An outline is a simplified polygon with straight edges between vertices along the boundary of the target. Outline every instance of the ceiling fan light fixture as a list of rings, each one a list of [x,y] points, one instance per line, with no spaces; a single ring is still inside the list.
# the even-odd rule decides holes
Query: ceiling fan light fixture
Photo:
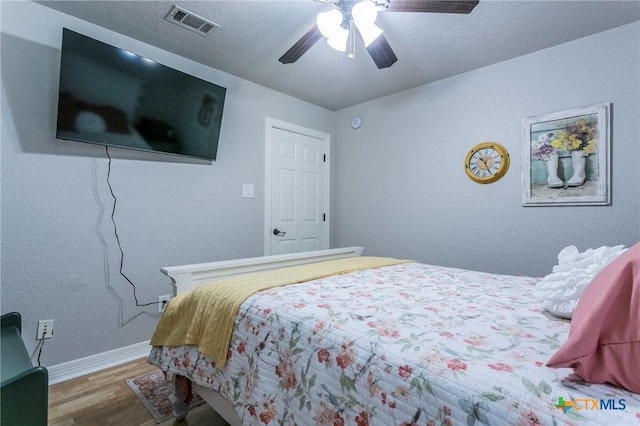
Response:
[[[361,25],[356,24],[359,32],[363,40],[365,47],[367,47],[380,36],[384,32],[380,28],[373,24],[367,26]]]
[[[373,2],[369,0],[365,0],[354,5],[352,9],[352,14],[353,20],[362,37],[366,48],[377,38],[383,33],[382,29],[375,25],[375,23],[377,16],[377,9]]]
[[[334,49],[342,52],[346,51],[349,34],[349,30],[343,29],[345,28],[340,28],[340,31],[338,31],[331,37],[327,39],[327,43]]]
[[[377,11],[376,7],[372,1],[368,0],[364,0],[360,2],[355,4],[352,9],[352,16],[357,25],[360,22],[375,23],[377,16]]]
[[[340,28],[343,20],[343,16],[341,12],[337,9],[333,9],[333,10],[326,12],[319,13],[317,16],[316,21],[318,28],[324,37],[330,38],[336,34]]]
[[[327,43],[334,49],[342,52],[346,51],[348,37],[350,31],[342,27],[342,25],[344,18],[342,13],[339,10],[335,9],[328,12],[319,13],[316,20],[318,28],[322,35],[327,38]]]
[[[348,43],[348,52],[347,57],[353,58],[355,54],[355,32],[357,31],[364,43],[367,52],[377,67],[383,69],[392,66],[398,59],[382,31],[375,23],[378,11],[402,12],[449,13],[468,14],[476,7],[480,0],[315,0],[326,3],[332,3],[336,9],[329,12],[320,13],[316,18],[316,23],[278,60],[284,64],[290,64],[295,62],[317,42],[325,36],[329,44],[335,49],[345,51]]]

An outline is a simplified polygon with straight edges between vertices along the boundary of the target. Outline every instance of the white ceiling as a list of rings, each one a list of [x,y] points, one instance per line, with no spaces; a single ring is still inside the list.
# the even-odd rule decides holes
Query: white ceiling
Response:
[[[65,1],[55,0],[38,3],[226,72],[329,109],[336,110],[485,66],[629,23],[640,20],[640,0],[614,1],[521,1],[481,0],[470,15],[423,13],[379,13],[377,22],[399,59],[391,68],[379,70],[358,40],[355,60],[347,59],[345,54],[331,49],[322,39],[295,63],[283,65],[277,59],[314,24],[316,14],[334,7],[329,3],[310,0],[144,1]],[[205,37],[163,20],[175,4],[221,26]],[[593,55],[595,61],[599,52],[575,52]]]

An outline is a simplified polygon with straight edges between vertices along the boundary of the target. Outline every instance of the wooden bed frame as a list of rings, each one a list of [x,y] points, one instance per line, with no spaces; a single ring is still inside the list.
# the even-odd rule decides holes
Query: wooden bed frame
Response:
[[[360,256],[364,249],[360,247],[341,248],[280,255],[276,255],[224,261],[161,268],[162,272],[171,278],[174,287],[173,296],[190,291],[200,285],[225,277],[247,273],[338,259]],[[226,422],[233,426],[242,426],[242,422],[231,404],[217,392],[202,386],[193,383],[193,391],[200,395]],[[173,380],[173,413],[178,421],[186,417],[189,407],[182,401],[178,380]]]

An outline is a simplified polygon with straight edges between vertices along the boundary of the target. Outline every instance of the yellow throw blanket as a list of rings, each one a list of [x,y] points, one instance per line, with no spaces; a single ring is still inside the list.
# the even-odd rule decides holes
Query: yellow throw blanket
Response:
[[[223,368],[226,363],[228,349],[232,334],[235,318],[241,304],[249,297],[258,291],[290,284],[298,283],[349,272],[404,263],[409,261],[390,258],[370,257],[354,257],[245,274],[223,278],[197,288],[190,292],[178,296],[171,300],[161,317],[151,341],[152,346],[183,346],[190,345],[197,346],[200,352],[209,356],[215,361],[217,368]]]

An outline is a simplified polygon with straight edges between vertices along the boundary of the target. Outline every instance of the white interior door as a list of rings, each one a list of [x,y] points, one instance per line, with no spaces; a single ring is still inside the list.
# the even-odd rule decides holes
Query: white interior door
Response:
[[[294,253],[329,248],[329,152],[330,140],[328,134],[272,119],[267,119],[266,158],[265,255]]]

